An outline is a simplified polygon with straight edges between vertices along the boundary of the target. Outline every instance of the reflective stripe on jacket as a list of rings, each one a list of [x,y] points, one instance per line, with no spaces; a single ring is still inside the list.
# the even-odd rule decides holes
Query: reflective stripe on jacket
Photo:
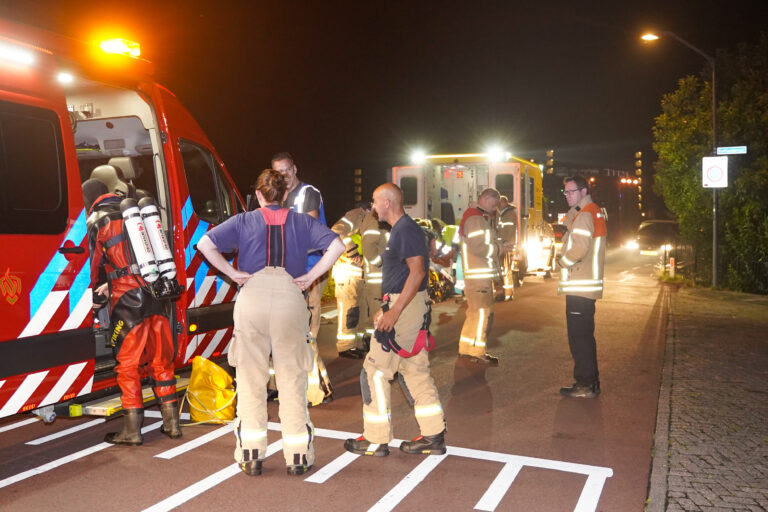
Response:
[[[496,244],[496,233],[487,214],[478,208],[468,208],[464,214],[460,226],[462,268],[465,280],[482,279],[499,279],[498,262],[498,248]]]
[[[605,254],[605,246],[607,231],[605,216],[596,203],[592,202],[591,198],[588,194],[575,206],[571,208],[566,216],[565,223],[568,230],[563,237],[563,253],[558,262],[561,268],[561,275],[557,294],[575,295],[593,299],[602,298]]]

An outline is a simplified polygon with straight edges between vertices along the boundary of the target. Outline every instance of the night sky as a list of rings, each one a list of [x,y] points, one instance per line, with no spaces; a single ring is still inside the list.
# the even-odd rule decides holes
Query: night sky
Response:
[[[767,30],[765,0],[635,2],[407,1],[371,2],[309,1],[251,2],[217,1],[32,1],[0,0],[0,15],[88,41],[97,29],[112,27],[142,43],[143,56],[156,64],[158,81],[173,90],[201,124],[243,192],[276,151],[287,150],[294,154],[301,178],[319,187],[330,205],[329,220],[352,205],[352,169],[363,168],[366,193],[385,179],[385,168],[406,163],[411,150],[421,148],[433,153],[480,152],[490,143],[499,143],[518,156],[543,161],[545,149],[555,148],[556,165],[633,169],[633,152],[643,149],[646,168],[650,171],[653,118],[660,113],[660,96],[675,89],[678,78],[706,69],[705,59],[670,38],[651,46],[640,43],[639,36],[646,27],[671,30],[710,55],[718,48],[734,48],[739,41],[756,41],[759,30]]]

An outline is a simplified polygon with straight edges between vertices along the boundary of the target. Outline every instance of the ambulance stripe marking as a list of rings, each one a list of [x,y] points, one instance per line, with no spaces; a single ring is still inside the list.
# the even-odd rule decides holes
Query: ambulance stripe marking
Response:
[[[71,308],[70,315],[63,325],[61,330],[74,329],[79,328],[87,316],[92,310],[92,295],[91,290],[89,287],[81,296],[73,309],[72,306],[75,302],[71,291],[70,292],[70,306]]]
[[[200,289],[207,279],[209,277],[211,278],[211,282],[208,286],[208,290],[215,281],[215,276],[209,276],[208,275],[209,269],[208,265],[203,261],[195,273],[195,300],[198,300],[198,296],[201,303],[204,301],[205,295],[200,295]]]
[[[26,479],[43,473],[56,468],[70,462],[77,460],[115,445],[104,442],[79,451],[72,454],[12,476],[0,481],[0,489]],[[156,422],[140,429],[142,434],[158,429],[162,426],[162,422]]]
[[[105,422],[107,420],[102,418],[83,423],[78,425],[47,436],[46,436],[24,443],[28,445],[39,445],[68,435],[97,425]]]
[[[60,290],[58,291],[50,291],[45,298],[41,305],[37,308],[36,312],[22,332],[17,336],[20,338],[36,335],[41,333],[61,305],[64,299],[69,294],[68,290]]]
[[[195,308],[203,305],[205,297],[215,281],[215,276],[209,276],[205,275],[202,277],[195,276],[196,292],[193,304]]]
[[[0,411],[0,418],[8,415],[17,413],[19,409],[25,405],[27,401],[50,371],[45,370],[40,372],[28,375],[13,394]]]
[[[421,483],[432,470],[444,460],[446,459],[446,455],[430,455],[419,464],[388,493],[372,507],[369,510],[369,512],[379,512],[390,511],[396,507],[415,487]]]
[[[212,304],[217,304],[221,303],[225,300],[226,296],[230,289],[230,285],[219,277],[217,277],[216,280],[217,286],[221,285],[217,290],[216,296],[214,298]]]
[[[183,206],[181,211],[182,215],[182,221],[183,229],[186,229],[190,219],[193,214],[194,213],[190,196],[188,196]]]
[[[489,512],[495,510],[522,468],[522,464],[506,463],[485,493],[475,506],[474,510],[480,510]]]
[[[202,335],[196,335],[190,339],[188,343],[187,348],[185,355],[185,362],[189,361],[194,353],[196,348],[202,337]]]
[[[38,407],[58,402],[66,393],[70,387],[81,373],[86,365],[86,361],[68,366],[63,375],[59,378],[54,386],[43,400],[38,405]]]
[[[185,503],[191,499],[211,489],[226,480],[242,472],[236,462],[226,467],[196,483],[191,485],[175,494],[156,504],[143,510],[143,512],[158,512],[171,510]],[[268,446],[266,451],[265,458],[269,457],[273,454],[282,449],[282,441],[276,441]]]
[[[216,333],[211,340],[206,348],[201,355],[204,358],[208,359],[218,346],[221,341],[226,333],[228,329],[219,329]]]
[[[221,437],[228,434],[232,434],[234,424],[228,424],[195,439],[187,442],[179,446],[156,455],[155,457],[169,460],[201,446]]]
[[[89,265],[84,265],[78,273],[70,289],[70,299],[69,303],[70,307],[70,316],[79,305],[84,295],[92,295],[88,293],[90,286],[90,272]]]
[[[0,428],[0,433],[11,430],[17,428],[32,424],[42,420],[35,418],[31,418],[22,421],[1,427]]]
[[[45,302],[49,294],[53,289],[61,274],[69,263],[64,254],[56,252],[49,262],[32,289],[29,294],[30,306],[30,317],[34,318],[39,310]],[[83,209],[73,225],[62,242],[62,246],[68,240],[79,246],[82,242],[86,234],[85,210]]]

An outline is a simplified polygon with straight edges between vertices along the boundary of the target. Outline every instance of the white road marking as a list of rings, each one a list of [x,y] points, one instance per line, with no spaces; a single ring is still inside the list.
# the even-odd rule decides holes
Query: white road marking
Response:
[[[361,455],[346,451],[329,463],[322,467],[304,480],[307,482],[320,484],[324,483],[330,478],[343,469],[352,462],[361,456]]]
[[[523,466],[519,464],[507,463],[504,466],[482,497],[474,507],[475,510],[490,511],[494,511],[506,493]]]
[[[158,512],[171,510],[179,506],[241,472],[237,463],[232,464],[196,483],[191,485],[175,494],[156,504],[144,510],[143,512]],[[265,458],[282,449],[282,441],[276,441],[268,446]]]
[[[22,421],[1,427],[0,428],[0,433],[7,431],[24,426],[35,423],[42,420],[35,418],[31,418]]]
[[[27,442],[28,445],[39,445],[71,434],[97,425],[105,422],[106,420],[102,418],[83,423],[65,430]]]
[[[596,510],[599,499],[606,479],[610,476],[612,476],[612,470],[609,475],[605,473],[595,474],[589,474],[577,504],[573,512],[592,512]]]
[[[447,457],[447,455],[431,455],[427,457],[419,464],[406,476],[388,493],[372,507],[369,510],[369,512],[387,512],[393,509],[418,485],[426,478],[429,473]]]
[[[233,430],[233,424],[227,424],[202,436],[187,442],[170,450],[155,455],[156,458],[171,459],[221,437],[228,434],[232,434]]]
[[[79,459],[115,445],[103,442],[61,458],[4,479],[0,481],[0,489],[26,479],[43,473]],[[141,432],[143,434],[161,427],[163,422],[157,422],[142,428]]]

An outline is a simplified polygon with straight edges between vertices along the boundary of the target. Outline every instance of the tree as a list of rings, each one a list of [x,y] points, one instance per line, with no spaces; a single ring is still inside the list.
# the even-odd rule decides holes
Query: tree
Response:
[[[762,34],[756,44],[741,44],[735,52],[718,52],[718,144],[723,145],[748,145],[748,154],[729,158],[729,187],[720,191],[720,253],[725,287],[736,290],[768,294],[768,34]],[[679,80],[677,89],[661,99],[662,114],[656,118],[653,130],[655,139],[654,148],[660,158],[656,163],[656,190],[664,197],[667,207],[677,216],[683,238],[694,247],[699,261],[711,260],[712,215],[711,208],[711,192],[701,186],[701,158],[711,153],[711,83],[705,77],[709,70],[704,70],[701,76],[689,76]]]

